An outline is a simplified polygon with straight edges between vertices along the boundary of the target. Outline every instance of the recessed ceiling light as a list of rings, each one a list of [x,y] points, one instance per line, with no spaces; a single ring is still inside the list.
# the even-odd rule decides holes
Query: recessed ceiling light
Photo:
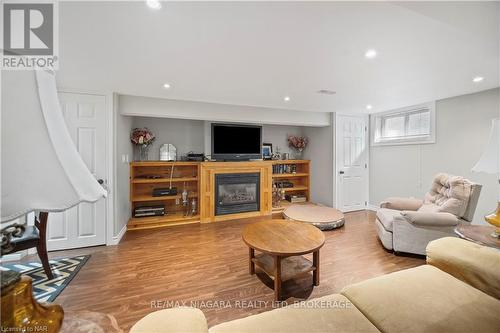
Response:
[[[336,94],[336,92],[331,90],[323,89],[319,90],[316,92],[320,94],[332,95]]]
[[[366,107],[367,110],[371,110],[373,108],[371,104],[367,104]]]
[[[475,83],[478,83],[483,81],[484,79],[484,77],[478,76],[475,77],[471,80]]]
[[[370,49],[365,52],[365,57],[369,59],[372,59],[376,57],[377,55],[377,51],[373,49]]]
[[[286,96],[282,99],[286,102],[289,102],[290,101],[290,97],[288,96]]]
[[[163,88],[168,89],[172,88],[170,87],[172,86],[168,83],[164,83],[163,86]]]
[[[157,10],[161,9],[162,6],[160,1],[158,0],[147,0],[146,3],[148,7],[152,9]]]

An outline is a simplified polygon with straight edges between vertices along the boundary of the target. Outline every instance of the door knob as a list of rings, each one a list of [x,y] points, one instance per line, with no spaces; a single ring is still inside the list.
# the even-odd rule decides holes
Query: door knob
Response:
[[[103,183],[104,185],[104,180],[102,179],[98,179],[97,182],[102,185]]]
[[[345,173],[344,171],[339,171],[339,175],[340,173],[341,175]]]

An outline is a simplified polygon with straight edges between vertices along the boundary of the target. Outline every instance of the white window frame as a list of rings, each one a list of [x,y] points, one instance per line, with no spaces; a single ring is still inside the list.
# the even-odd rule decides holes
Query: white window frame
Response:
[[[371,129],[370,142],[371,146],[407,145],[418,144],[431,144],[436,142],[436,125],[435,102],[430,102],[388,111],[379,113],[370,114],[370,125]],[[398,138],[384,139],[380,137],[383,130],[384,118],[389,118],[394,116],[403,115],[405,116],[405,128],[407,128],[407,123],[410,115],[421,111],[427,109],[430,113],[430,129],[429,134],[410,136],[405,136]],[[377,119],[380,119],[380,126],[377,126]]]

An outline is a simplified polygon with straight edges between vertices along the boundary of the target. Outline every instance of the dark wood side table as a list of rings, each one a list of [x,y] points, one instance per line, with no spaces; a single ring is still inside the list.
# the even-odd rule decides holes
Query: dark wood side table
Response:
[[[244,242],[249,246],[249,274],[255,274],[255,266],[257,266],[269,276],[274,282],[274,290],[275,300],[279,301],[281,297],[281,283],[285,281],[306,273],[313,272],[313,285],[318,287],[320,267],[319,252],[325,241],[325,238],[322,232],[314,226],[300,222],[280,220],[268,220],[249,225],[244,229],[242,237]],[[312,263],[301,255],[313,253],[313,261]],[[255,256],[255,250],[262,253]]]
[[[493,248],[500,249],[500,239],[492,237],[491,235],[495,229],[493,227],[484,225],[474,225],[460,224],[455,228],[455,232],[460,238],[468,240],[478,244],[488,246]]]

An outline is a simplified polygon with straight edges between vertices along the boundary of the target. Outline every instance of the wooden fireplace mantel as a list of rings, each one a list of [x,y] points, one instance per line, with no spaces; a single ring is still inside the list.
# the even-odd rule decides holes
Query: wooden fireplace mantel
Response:
[[[297,193],[304,194],[309,201],[310,195],[310,160],[279,160],[275,161],[214,162],[163,162],[157,161],[135,162],[130,163],[130,196],[132,213],[133,217],[134,208],[149,205],[164,205],[167,212],[165,216],[130,218],[127,228],[129,230],[145,229],[192,223],[207,223],[251,217],[268,216],[274,213],[278,213],[281,209],[272,207],[272,190],[273,182],[287,180],[293,183],[295,187],[285,189],[287,193]],[[255,212],[249,212],[215,216],[215,175],[233,173],[260,173],[260,210]],[[188,190],[190,200],[195,199],[198,203],[198,208],[196,214],[186,216],[179,202],[183,188]],[[151,193],[154,188],[162,188],[169,187],[173,164],[173,170],[172,185],[178,188],[178,192],[176,196],[153,197]],[[296,173],[273,173],[273,165],[296,165]]]

